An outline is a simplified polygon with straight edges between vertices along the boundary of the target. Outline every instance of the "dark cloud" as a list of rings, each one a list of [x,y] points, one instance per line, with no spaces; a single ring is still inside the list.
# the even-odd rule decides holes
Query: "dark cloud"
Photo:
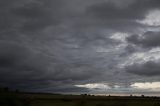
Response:
[[[87,13],[98,18],[106,20],[117,20],[121,21],[126,20],[143,19],[144,18],[147,11],[142,5],[141,3],[135,4],[132,5],[127,8],[119,8],[111,2],[107,3],[104,3],[96,4],[88,8],[88,9]]]
[[[33,82],[38,79],[43,78],[44,69],[47,64],[45,58],[40,55],[36,55],[36,53],[30,52],[32,51],[27,48],[13,43],[1,43],[0,50],[0,72],[1,78],[0,78],[1,83],[10,82],[16,82],[14,83],[15,85],[13,86],[18,86],[15,84],[19,82],[22,84],[31,80],[33,80]]]
[[[124,52],[119,55],[120,57],[124,57],[129,56],[139,50],[133,45],[129,44],[124,48]]]
[[[64,64],[60,64],[54,65],[55,61],[54,60],[50,61],[50,59],[42,54],[35,52],[31,49],[23,46],[21,46],[15,43],[7,43],[1,42],[0,50],[0,81],[1,85],[5,84],[12,87],[13,88],[29,89],[33,88],[37,89],[41,89],[45,86],[50,86],[50,84],[56,86],[58,81],[60,81],[62,86],[66,86],[67,84],[71,84],[77,81],[81,81],[86,80],[96,75],[97,74],[96,70],[95,72],[91,70],[92,68],[89,69],[87,66],[82,65],[82,66],[75,63],[74,64],[76,65]],[[49,66],[51,65],[52,63],[54,67]],[[54,92],[54,89],[56,89],[55,87],[52,91]],[[89,73],[92,71],[92,74]],[[67,80],[68,83],[66,83]],[[31,88],[29,87],[32,86]]]
[[[147,61],[149,62],[138,64],[139,63],[132,64],[134,65],[128,66],[126,68],[126,72],[132,73],[137,75],[144,76],[152,77],[153,76],[159,76],[160,74],[160,69],[159,71],[160,67],[159,63],[152,61]]]
[[[97,23],[97,25],[105,25],[103,26],[107,28],[105,29],[110,29],[115,30],[121,32],[135,32],[139,30],[140,28],[144,28],[148,26],[146,26],[138,22],[137,21],[137,20],[141,20],[145,19],[146,15],[152,10],[159,9],[159,7],[158,0],[140,0],[142,1],[134,0],[128,0],[131,1],[127,3],[125,0],[122,0],[122,3],[118,2],[120,1],[112,0],[114,1],[103,2],[97,3],[88,7],[87,7],[86,11],[86,15],[93,20],[94,23]]]
[[[160,41],[159,43],[160,38],[159,34],[160,36],[160,32],[147,31],[149,32],[145,32],[142,36],[137,35],[133,35],[127,38],[127,41],[131,43],[136,45],[140,45],[147,48],[150,47],[148,48],[153,47],[159,47],[160,45]]]
[[[8,0],[1,0],[0,3],[0,78],[0,85],[7,86],[24,90],[58,92],[88,92],[88,89],[75,87],[74,85],[103,82],[111,83],[125,83],[123,82],[129,83],[131,79],[131,76],[127,76],[118,66],[122,61],[125,61],[125,57],[138,50],[133,44],[152,47],[159,46],[158,39],[158,33],[152,32],[145,33],[143,38],[137,35],[129,37],[127,42],[122,42],[110,38],[114,33],[121,32],[139,32],[140,28],[147,27],[136,21],[144,19],[147,13],[151,10],[159,8],[159,0],[121,0],[121,2],[117,0],[103,0],[99,1],[95,0],[87,0],[83,1],[79,0],[31,0],[16,0],[12,1]],[[127,48],[123,46],[128,45]],[[148,35],[154,35],[152,37]],[[114,75],[117,78],[113,78]]]
[[[130,20],[135,21],[135,19],[144,19],[146,15],[149,12],[147,11],[153,10],[159,8],[159,1],[157,0],[142,0],[140,1],[136,0],[138,1],[134,0],[136,1],[130,4],[131,5],[124,7],[126,8],[120,8],[115,5],[115,3],[110,1],[110,2],[96,4],[89,7],[87,12],[93,16],[101,18],[99,19],[108,20],[117,20],[115,21],[119,20],[120,21],[127,20],[125,21]],[[122,0],[122,1],[126,2],[123,0]]]
[[[53,86],[55,87],[51,86],[47,86],[49,87],[47,88],[36,90],[34,91],[37,92],[45,92],[43,91],[50,92],[54,92],[52,91],[59,93],[65,93],[69,94],[72,93],[73,95],[73,93],[77,94],[82,93],[83,94],[84,93],[88,93],[90,90],[86,88],[73,86],[74,85],[63,85],[59,86]]]
[[[64,22],[67,16],[68,13],[69,15],[69,8],[68,10],[65,4],[67,3],[63,0],[56,0],[52,1],[46,0],[47,1],[39,0],[27,0],[29,1],[21,0],[10,1],[6,0],[7,1],[2,0],[1,3],[4,6],[1,6],[2,10],[1,8],[0,15],[2,16],[0,19],[0,23],[1,23],[0,27],[1,29],[1,33],[4,32],[12,31],[12,33],[26,33],[30,34],[37,33],[40,31],[45,29],[51,26],[55,26],[60,24]]]

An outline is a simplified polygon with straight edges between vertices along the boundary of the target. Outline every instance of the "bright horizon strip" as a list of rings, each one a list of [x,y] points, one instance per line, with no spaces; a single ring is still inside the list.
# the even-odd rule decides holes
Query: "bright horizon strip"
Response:
[[[128,88],[122,87],[124,86],[115,85],[112,87],[111,88],[108,84],[104,83],[95,83],[85,84],[79,85],[75,85],[76,87],[80,87],[87,88],[92,90],[97,88],[102,90],[109,89],[111,90],[112,88],[114,93],[114,90],[116,90],[115,92],[119,91],[118,90],[120,91],[124,89],[128,89],[128,92],[138,92],[144,90],[146,91],[144,92],[158,92],[156,91],[160,92],[160,82],[134,82],[136,83],[132,83]]]
[[[91,83],[93,84],[89,84],[79,85],[74,85],[77,87],[82,87],[90,89],[94,89],[98,88],[101,89],[110,88],[107,84],[99,83]]]
[[[160,91],[160,82],[146,82],[142,83],[138,82],[137,83],[131,84],[131,87],[138,89],[147,89],[151,91]]]

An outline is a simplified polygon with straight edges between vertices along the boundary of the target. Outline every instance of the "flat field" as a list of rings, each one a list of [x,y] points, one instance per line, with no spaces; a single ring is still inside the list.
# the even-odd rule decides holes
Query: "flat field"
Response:
[[[80,95],[62,95],[54,94],[36,93],[24,93],[6,92],[1,92],[0,95],[0,106],[160,106],[160,98],[158,97],[139,97],[131,96],[133,97],[128,96],[124,97],[112,96],[98,96]]]

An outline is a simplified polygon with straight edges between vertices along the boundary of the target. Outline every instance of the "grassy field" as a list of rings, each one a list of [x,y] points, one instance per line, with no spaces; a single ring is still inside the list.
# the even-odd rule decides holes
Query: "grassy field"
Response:
[[[135,96],[130,97],[106,96],[96,96],[78,95],[59,95],[53,94],[35,93],[25,93],[7,92],[0,92],[0,106],[160,106],[160,98],[156,97],[133,97]]]

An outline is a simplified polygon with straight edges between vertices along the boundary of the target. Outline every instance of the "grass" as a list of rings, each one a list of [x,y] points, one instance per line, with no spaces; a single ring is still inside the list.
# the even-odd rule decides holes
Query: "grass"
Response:
[[[77,95],[56,95],[52,94],[34,93],[25,93],[7,92],[0,92],[0,106],[160,106],[160,98],[156,97],[123,97],[109,96],[111,97],[105,96],[95,96]]]

